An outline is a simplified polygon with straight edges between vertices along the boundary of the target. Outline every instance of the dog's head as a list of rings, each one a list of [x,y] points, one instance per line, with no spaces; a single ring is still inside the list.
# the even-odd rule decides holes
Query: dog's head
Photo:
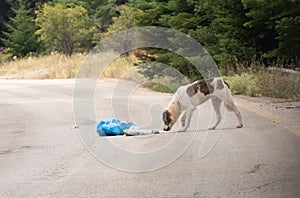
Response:
[[[173,126],[175,122],[173,118],[172,120],[172,116],[171,114],[168,110],[164,110],[163,115],[164,128],[162,129],[165,131],[169,131]]]
[[[171,130],[171,129],[178,119],[181,113],[181,107],[179,99],[177,96],[176,92],[172,99],[168,105],[168,106],[164,111],[162,116],[163,118],[164,126],[163,130],[167,131]]]

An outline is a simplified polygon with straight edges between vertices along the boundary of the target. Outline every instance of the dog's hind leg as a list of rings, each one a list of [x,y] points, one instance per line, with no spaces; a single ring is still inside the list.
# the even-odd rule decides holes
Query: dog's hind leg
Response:
[[[232,97],[231,96],[227,96],[226,100],[224,102],[225,106],[229,111],[233,111],[236,115],[238,119],[239,125],[238,123],[237,128],[242,128],[243,126],[243,124],[241,114],[237,107],[236,106],[234,102]]]
[[[219,98],[215,97],[212,97],[211,100],[212,100],[212,104],[214,108],[216,115],[216,119],[217,119],[215,124],[213,125],[215,126],[210,127],[209,130],[214,130],[219,124],[222,118],[220,109],[221,107],[222,102]]]

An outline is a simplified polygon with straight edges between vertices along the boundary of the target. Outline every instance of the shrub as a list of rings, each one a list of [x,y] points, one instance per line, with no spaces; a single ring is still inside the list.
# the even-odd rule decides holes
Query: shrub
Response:
[[[258,77],[257,86],[259,87],[262,95],[270,97],[281,98],[296,100],[300,100],[300,74],[295,73],[287,73],[279,71],[262,71],[257,75]]]
[[[231,89],[234,94],[242,94],[252,96],[260,96],[261,94],[260,88],[257,85],[258,78],[255,75],[246,73],[241,73],[243,74],[235,74],[234,76],[230,77],[224,77],[224,80],[229,84]]]
[[[231,89],[234,94],[241,94],[251,96],[264,96],[278,98],[282,98],[292,100],[300,100],[300,73],[288,73],[284,71],[276,70],[272,70],[270,71],[263,68],[258,69],[257,68],[251,68],[247,70],[243,70],[240,74],[234,74],[233,76],[225,77],[224,76],[224,80],[229,83]]]

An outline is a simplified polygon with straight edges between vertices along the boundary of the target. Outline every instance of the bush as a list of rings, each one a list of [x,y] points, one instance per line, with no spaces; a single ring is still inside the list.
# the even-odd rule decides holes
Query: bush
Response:
[[[148,82],[146,83],[145,83],[142,85],[146,88],[149,88],[150,89],[157,92],[168,93],[173,93],[175,92],[168,87],[164,85],[158,83]]]
[[[296,100],[300,100],[300,74],[295,73],[287,73],[279,71],[261,71],[258,76],[257,86],[260,88],[261,92],[262,95],[270,97],[281,98]]]
[[[264,69],[256,70],[250,70],[245,71],[240,74],[236,74],[232,76],[228,77],[224,77],[224,80],[231,86],[231,91],[235,94],[241,94],[251,96],[264,96],[278,98],[282,98],[292,100],[300,100],[300,73],[288,73],[281,71],[269,71]]]
[[[9,61],[13,56],[13,55],[9,53],[4,51],[2,53],[0,50],[0,65],[4,64],[4,63]]]
[[[234,94],[242,94],[252,96],[261,96],[261,91],[260,89],[257,85],[258,78],[255,75],[246,73],[241,73],[243,74],[235,74],[234,76],[230,77],[224,77],[224,80],[229,84],[231,89]]]

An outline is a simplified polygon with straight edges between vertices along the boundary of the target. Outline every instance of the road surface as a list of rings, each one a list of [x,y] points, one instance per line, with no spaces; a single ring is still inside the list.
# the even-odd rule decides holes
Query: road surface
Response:
[[[226,117],[221,130],[216,131],[220,135],[213,147],[203,155],[201,148],[210,132],[206,130],[214,116],[209,102],[199,107],[193,118],[190,129],[185,133],[167,133],[155,135],[136,137],[119,136],[115,137],[97,137],[95,130],[99,120],[117,115],[119,119],[131,119],[145,127],[161,127],[161,111],[167,104],[171,96],[167,94],[159,94],[142,89],[134,91],[135,97],[129,100],[130,105],[124,106],[122,98],[127,93],[121,94],[126,88],[134,85],[125,81],[116,85],[117,80],[105,80],[95,95],[95,105],[96,119],[84,118],[84,112],[74,113],[73,106],[73,92],[75,80],[0,80],[0,197],[300,197],[300,147],[299,126],[299,108],[291,109],[292,115],[289,120],[295,120],[292,124],[285,120],[285,116],[266,110],[260,105],[242,98],[236,98],[244,120],[244,128],[240,129],[233,128],[238,123],[233,113],[226,112]],[[97,153],[91,153],[102,147],[107,140],[118,147],[131,153],[156,152],[158,158],[152,159],[138,159],[121,164],[122,156],[110,156],[110,150],[105,150],[108,156],[115,159],[112,164],[101,161]],[[176,140],[179,148],[189,137],[193,138],[187,149],[182,152],[179,157],[160,166],[161,158],[159,149],[163,149]],[[78,134],[87,126],[92,129],[91,136],[83,137]],[[114,91],[118,93],[113,101],[109,98]],[[126,107],[130,108],[130,117],[123,111]],[[90,139],[90,145],[99,145],[94,148],[86,148]],[[168,150],[167,154],[173,155],[172,150]]]

